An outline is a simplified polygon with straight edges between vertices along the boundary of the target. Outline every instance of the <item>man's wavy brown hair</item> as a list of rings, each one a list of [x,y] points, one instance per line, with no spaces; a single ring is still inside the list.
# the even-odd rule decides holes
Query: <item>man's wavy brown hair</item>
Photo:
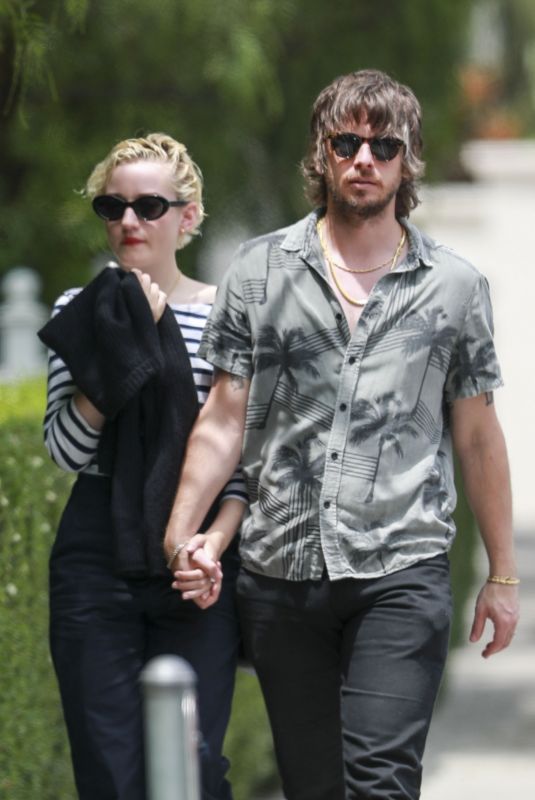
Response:
[[[350,123],[368,122],[377,136],[393,136],[403,140],[402,161],[402,181],[396,197],[396,217],[407,217],[419,202],[417,191],[420,180],[424,172],[424,162],[420,159],[423,144],[421,134],[421,107],[414,94],[408,87],[397,82],[383,72],[375,70],[361,70],[338,77],[320,93],[314,104],[311,119],[308,151],[300,166],[305,179],[305,192],[308,199],[316,208],[327,204],[327,187],[325,179],[326,159],[326,136],[330,133],[341,131]]]

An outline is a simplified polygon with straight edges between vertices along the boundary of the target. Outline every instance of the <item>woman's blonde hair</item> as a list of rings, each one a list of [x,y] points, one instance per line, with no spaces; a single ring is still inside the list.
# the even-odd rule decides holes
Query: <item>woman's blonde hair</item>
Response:
[[[200,234],[200,227],[205,216],[202,198],[203,181],[200,169],[190,157],[184,144],[178,142],[165,133],[151,133],[143,137],[126,139],[116,144],[105,158],[95,166],[85,185],[84,194],[91,199],[105,192],[107,184],[114,169],[122,164],[145,160],[165,163],[171,166],[173,187],[177,195],[177,199],[195,203],[197,207],[197,223],[193,229],[179,235],[176,249],[181,249],[189,243],[194,235]]]

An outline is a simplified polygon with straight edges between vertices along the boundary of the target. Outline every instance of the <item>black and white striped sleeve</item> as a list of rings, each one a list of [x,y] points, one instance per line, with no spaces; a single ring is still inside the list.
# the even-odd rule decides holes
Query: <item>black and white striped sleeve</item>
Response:
[[[74,399],[76,389],[67,366],[55,353],[50,351],[48,361],[47,402],[44,423],[44,435],[45,445],[51,457],[58,466],[68,472],[96,471],[96,454],[100,437],[100,432],[92,428],[77,409]],[[52,314],[54,316],[74,297],[79,290],[68,290],[55,303]]]

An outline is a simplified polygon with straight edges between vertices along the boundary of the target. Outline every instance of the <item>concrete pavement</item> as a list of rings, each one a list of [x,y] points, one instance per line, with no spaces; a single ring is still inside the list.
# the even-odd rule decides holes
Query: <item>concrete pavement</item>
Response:
[[[521,618],[516,635],[509,649],[486,660],[480,657],[482,646],[468,643],[450,655],[448,681],[430,732],[424,765],[422,800],[503,800],[504,796],[516,800],[529,800],[535,793],[535,538],[531,531],[517,534],[518,560],[521,579]],[[482,579],[486,571],[485,560],[482,556],[480,570]]]

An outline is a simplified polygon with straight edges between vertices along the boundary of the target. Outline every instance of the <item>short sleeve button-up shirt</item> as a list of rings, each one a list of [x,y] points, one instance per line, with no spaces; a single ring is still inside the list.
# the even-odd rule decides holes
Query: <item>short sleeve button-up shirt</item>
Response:
[[[292,226],[243,244],[221,283],[199,353],[218,368],[251,380],[242,461],[251,507],[242,528],[241,553],[244,565],[253,571],[288,580],[320,579],[326,567],[330,579],[379,577],[448,550],[456,532],[451,516],[456,501],[448,408],[454,400],[491,391],[502,384],[492,336],[492,314],[486,279],[469,263],[427,237],[404,219],[410,247],[406,259],[377,282],[352,334],[329,283],[316,228],[319,210]]]

